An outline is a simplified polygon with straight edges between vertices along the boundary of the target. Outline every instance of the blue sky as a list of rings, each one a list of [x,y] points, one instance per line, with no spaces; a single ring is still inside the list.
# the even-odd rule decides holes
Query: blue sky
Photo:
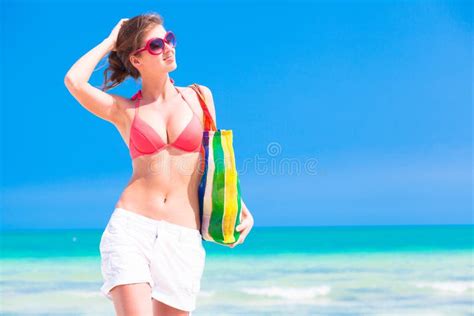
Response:
[[[472,3],[468,1],[277,1],[256,2],[242,1],[80,1],[5,1],[1,12],[1,109],[2,171],[1,228],[103,228],[132,171],[128,150],[115,127],[88,112],[70,95],[63,83],[64,75],[75,61],[107,36],[119,19],[150,11],[159,12],[165,18],[165,28],[175,31],[178,42],[176,53],[178,68],[170,74],[178,87],[196,83],[208,86],[213,92],[219,129],[233,129],[237,165],[239,169],[243,196],[255,219],[255,226],[319,225],[472,224]],[[110,92],[131,97],[140,85],[130,79]],[[105,57],[91,78],[91,83],[98,86],[102,83]],[[278,170],[289,161],[301,171]]]

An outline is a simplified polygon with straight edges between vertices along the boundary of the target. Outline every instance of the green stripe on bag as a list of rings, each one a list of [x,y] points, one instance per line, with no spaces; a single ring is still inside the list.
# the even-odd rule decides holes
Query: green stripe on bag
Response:
[[[214,164],[215,168],[213,177],[212,198],[212,214],[210,220],[210,226],[209,228],[211,236],[215,239],[224,241],[222,229],[222,223],[224,212],[225,190],[225,176],[224,153],[221,140],[221,133],[217,131],[213,134],[212,149],[214,156]]]

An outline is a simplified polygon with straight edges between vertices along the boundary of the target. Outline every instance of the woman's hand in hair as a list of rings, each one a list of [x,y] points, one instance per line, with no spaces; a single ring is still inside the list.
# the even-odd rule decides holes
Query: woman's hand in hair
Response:
[[[115,26],[109,35],[108,38],[113,44],[113,45],[112,51],[115,51],[115,45],[117,38],[119,32],[122,25],[125,21],[130,20],[127,18],[122,18]]]

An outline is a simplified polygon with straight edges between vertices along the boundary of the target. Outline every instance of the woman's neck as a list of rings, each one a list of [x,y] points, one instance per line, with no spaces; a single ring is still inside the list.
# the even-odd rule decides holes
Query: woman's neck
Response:
[[[166,76],[162,76],[158,78],[148,79],[150,80],[142,79],[142,86],[141,90],[142,94],[142,99],[147,101],[146,103],[156,102],[161,103],[165,103],[176,96],[178,93],[173,83],[172,84],[169,77],[167,73]]]

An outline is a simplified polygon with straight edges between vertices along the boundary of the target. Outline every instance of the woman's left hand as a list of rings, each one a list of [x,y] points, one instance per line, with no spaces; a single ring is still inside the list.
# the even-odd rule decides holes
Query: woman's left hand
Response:
[[[243,243],[246,237],[250,232],[253,226],[254,222],[253,216],[252,215],[248,209],[243,201],[242,202],[242,218],[241,222],[237,225],[236,230],[240,232],[241,232],[239,239],[234,243],[229,245],[230,248],[234,248],[236,245],[241,244]]]

